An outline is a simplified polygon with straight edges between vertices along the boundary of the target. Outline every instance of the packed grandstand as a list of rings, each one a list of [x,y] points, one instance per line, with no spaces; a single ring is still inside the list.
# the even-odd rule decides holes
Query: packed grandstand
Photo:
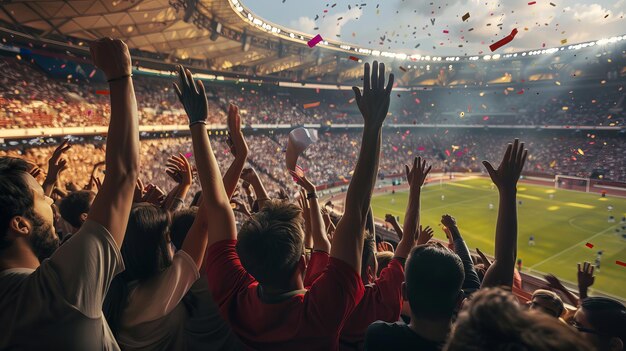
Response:
[[[73,347],[144,349],[276,350],[303,349],[379,350],[416,346],[428,350],[485,350],[508,346],[522,350],[622,350],[626,344],[624,299],[626,226],[626,36],[501,55],[437,56],[378,53],[330,40],[312,49],[305,46],[315,33],[301,33],[255,18],[253,12],[237,0],[148,0],[145,18],[139,4],[98,1],[98,8],[67,1],[53,12],[42,2],[0,4],[0,136],[0,185],[3,226],[31,213],[13,213],[11,201],[17,202],[13,171],[31,174],[54,204],[54,227],[61,243],[58,256],[78,247],[87,229],[102,234],[119,261],[114,275],[126,266],[127,272],[107,281],[95,309],[106,331],[95,343],[79,341]],[[294,201],[304,213],[303,289],[278,288],[264,270],[276,263],[255,253],[234,260],[259,292],[240,300],[211,283],[237,280],[211,271],[230,268],[218,250],[269,250],[284,250],[246,236],[255,228],[270,236],[268,218],[290,216]],[[259,315],[273,314],[263,308],[320,291],[333,270],[340,272],[333,284],[364,300],[327,328],[314,320],[322,309],[293,318],[247,323],[237,307],[258,300]],[[448,284],[414,263],[431,254],[461,270],[460,302],[442,316],[429,307],[414,307],[400,284],[410,284],[409,271],[423,275],[438,289]],[[111,158],[135,157],[134,180],[119,189],[134,189],[128,233],[120,239],[86,216],[104,188],[116,194],[115,185],[101,183],[118,170]],[[374,92],[388,99],[377,133],[382,136],[378,145],[366,138],[373,128],[369,113],[351,86],[368,88],[370,64],[376,59],[386,63],[379,77],[373,69],[372,80],[395,74],[395,85]],[[0,300],[0,320],[13,326],[0,340],[0,349],[31,348],[38,342],[21,340],[31,325],[48,327],[56,312],[46,311],[44,323],[31,316],[17,323],[21,313]],[[161,219],[163,242],[154,242],[156,255],[168,256],[151,275],[137,278],[141,247],[133,233],[160,231],[140,222],[143,215]],[[361,227],[357,279],[352,288],[342,279],[355,272],[331,251],[344,220]],[[112,107],[118,81],[131,78],[137,108],[126,117],[136,119],[137,144],[118,129],[122,123]],[[206,216],[214,221],[234,224],[244,244],[234,249],[237,236],[207,244],[191,233],[208,207],[224,216]],[[128,74],[112,78],[97,47],[115,57],[121,53],[102,45],[125,45],[104,38],[121,32],[132,58]],[[315,136],[298,156],[296,169],[285,164],[295,129],[314,131]],[[21,269],[11,266],[15,238],[3,235],[0,250],[0,270]],[[560,346],[522,336],[533,327],[556,340],[564,340]],[[482,310],[495,320],[515,327],[487,327],[473,320]],[[441,241],[417,224],[435,219],[445,233]],[[467,242],[484,250],[468,249],[450,213],[474,206],[482,211],[455,214]],[[195,117],[190,96],[207,102],[207,116]],[[526,304],[561,320],[554,326],[526,309]],[[154,296],[175,301],[163,311],[151,311]],[[198,123],[210,142],[211,154],[199,149]],[[193,267],[176,278],[162,278],[178,264]],[[35,252],[36,267],[62,265]],[[197,257],[179,252],[193,250],[184,235],[196,239]],[[408,336],[389,329],[398,324],[417,333]],[[510,175],[497,178],[512,152]],[[403,239],[402,231],[413,226],[416,240]],[[435,288],[419,296],[440,302]],[[483,163],[488,159],[495,167],[505,151],[502,166],[494,171]],[[133,25],[111,19],[120,14],[133,19]],[[375,265],[368,267],[367,246],[371,244]],[[218,207],[223,192],[232,210]],[[496,225],[496,238],[481,232]],[[594,284],[594,269],[599,279],[588,298],[588,288]],[[137,150],[120,150],[120,145],[135,145]],[[364,149],[375,153],[369,165]],[[581,310],[593,317],[581,323]],[[441,276],[460,273],[442,268]],[[285,322],[301,324],[291,332]],[[375,181],[365,183],[367,168]],[[524,317],[518,320],[505,314],[509,311]],[[573,332],[593,333],[593,340]],[[323,298],[335,300],[342,290]],[[313,236],[323,231],[322,244]],[[11,274],[0,271],[0,282]],[[364,192],[357,205],[355,192]],[[72,343],[52,339],[65,347]],[[524,212],[535,205],[538,212]],[[184,79],[193,73],[197,81]]]

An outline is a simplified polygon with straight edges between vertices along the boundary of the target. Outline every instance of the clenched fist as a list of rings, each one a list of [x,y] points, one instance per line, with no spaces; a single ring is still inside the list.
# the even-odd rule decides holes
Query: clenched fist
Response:
[[[108,80],[119,78],[131,74],[132,70],[131,59],[127,45],[122,41],[118,39],[113,39],[106,37],[90,43],[90,50],[92,58],[94,64],[104,72]]]

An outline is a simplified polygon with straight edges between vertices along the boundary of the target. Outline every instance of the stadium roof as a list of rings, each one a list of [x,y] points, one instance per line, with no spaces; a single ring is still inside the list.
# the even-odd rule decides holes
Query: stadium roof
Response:
[[[348,56],[382,56],[383,60],[414,61],[459,61],[459,57],[414,56],[355,47],[343,42],[328,40],[323,41],[311,49],[305,44],[313,35],[277,25],[258,17],[239,0],[41,0],[37,1],[19,0],[0,1],[0,26],[11,27],[36,38],[63,40],[69,37],[87,41],[106,36],[122,38],[134,49],[162,54],[169,58],[202,60],[207,69],[219,71],[231,71],[249,75],[267,76],[272,75],[296,81],[309,80],[331,74],[335,82],[339,83],[357,80],[361,73],[361,67],[350,60]],[[626,36],[611,38],[616,41],[625,40]],[[475,56],[462,58],[466,60],[479,59]]]

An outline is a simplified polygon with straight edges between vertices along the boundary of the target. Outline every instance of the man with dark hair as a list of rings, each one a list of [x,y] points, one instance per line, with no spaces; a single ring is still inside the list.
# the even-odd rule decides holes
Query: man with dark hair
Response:
[[[71,192],[69,195],[62,199],[59,205],[59,211],[63,219],[72,226],[72,230],[63,237],[63,242],[67,241],[73,234],[77,232],[87,219],[90,207],[96,195],[94,192],[87,190],[80,190],[82,191]]]
[[[528,303],[530,310],[537,310],[545,313],[556,318],[560,317],[564,310],[564,305],[560,297],[554,292],[549,290],[543,289],[538,289],[533,292],[531,299]]]
[[[377,173],[382,134],[382,125],[387,115],[393,83],[393,74],[385,87],[385,66],[374,61],[371,77],[369,64],[365,64],[364,89],[354,88],[356,102],[365,121],[361,149],[346,198],[345,212],[335,231],[328,268],[312,285],[308,291],[304,289],[303,278],[305,268],[303,238],[299,208],[290,205],[268,204],[259,206],[262,210],[243,226],[238,239],[230,200],[220,179],[220,172],[211,147],[205,124],[208,117],[208,106],[203,84],[193,80],[192,72],[180,70],[180,86],[175,89],[188,114],[195,155],[208,149],[209,160],[197,160],[198,177],[203,184],[203,201],[210,210],[210,223],[207,255],[207,277],[211,291],[223,315],[248,348],[271,350],[337,350],[340,329],[363,295],[364,288],[360,276],[364,226]],[[317,193],[309,193],[306,197],[315,198]]]
[[[626,307],[618,301],[604,297],[589,297],[582,299],[581,304],[574,317],[574,327],[578,329],[586,340],[592,344],[599,351],[619,351],[624,350],[624,346],[626,342]]]
[[[136,101],[131,76],[131,61],[128,49],[122,41],[107,38],[92,43],[90,47],[95,65],[103,70],[109,82],[111,101],[111,120],[108,133],[106,160],[106,178],[89,211],[89,217],[72,239],[55,251],[58,241],[53,225],[52,200],[44,194],[44,190],[28,172],[28,168],[23,161],[10,158],[0,158],[0,322],[2,329],[0,336],[0,350],[120,350],[102,313],[103,300],[113,277],[124,269],[120,248],[124,239],[139,167],[139,139]]]
[[[460,304],[463,298],[461,289],[464,279],[463,264],[457,255],[445,248],[429,245],[423,245],[413,248],[405,265],[405,281],[402,286],[402,294],[404,299],[410,303],[411,324],[377,322],[371,325],[368,329],[365,341],[365,350],[439,350],[445,341],[450,327],[451,319],[455,310]]]
[[[444,348],[445,351],[473,351],[496,350],[541,351],[590,351],[594,349],[574,330],[558,320],[544,313],[522,309],[512,292],[499,288],[485,288],[474,294],[470,300],[465,303],[454,325]]]

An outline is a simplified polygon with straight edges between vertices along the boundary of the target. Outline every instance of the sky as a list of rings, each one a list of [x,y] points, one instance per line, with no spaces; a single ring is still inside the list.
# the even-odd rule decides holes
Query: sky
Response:
[[[496,52],[503,53],[554,47],[626,34],[626,0],[502,0],[498,1],[460,0],[437,1],[423,0],[330,1],[318,0],[239,0],[260,17],[276,24],[310,34],[319,34],[325,39],[333,39],[377,50],[427,55],[450,56],[478,55],[491,52],[488,46],[512,33],[513,28],[519,32],[512,41]],[[470,17],[463,21],[462,17],[467,13]]]

